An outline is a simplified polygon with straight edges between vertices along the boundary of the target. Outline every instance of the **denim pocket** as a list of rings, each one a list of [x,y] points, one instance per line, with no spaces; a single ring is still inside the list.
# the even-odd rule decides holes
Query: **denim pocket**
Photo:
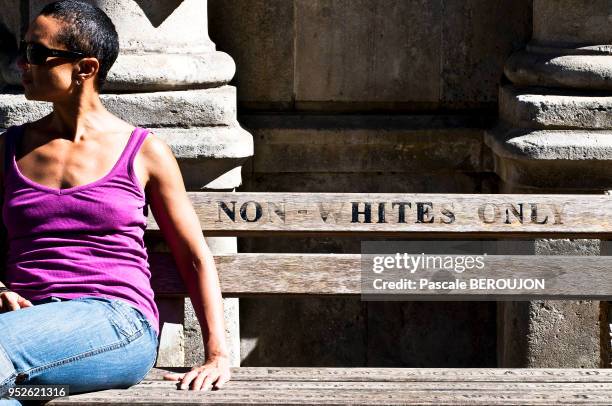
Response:
[[[110,318],[111,321],[120,332],[131,340],[135,339],[143,334],[144,327],[138,312],[132,307],[120,299],[113,299],[109,301],[109,305],[114,311]]]

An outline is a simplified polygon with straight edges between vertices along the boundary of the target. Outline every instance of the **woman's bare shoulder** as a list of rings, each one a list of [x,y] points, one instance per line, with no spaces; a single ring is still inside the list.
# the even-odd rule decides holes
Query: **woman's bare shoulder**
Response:
[[[142,158],[144,166],[145,166],[148,180],[159,177],[161,175],[159,174],[168,175],[168,167],[176,164],[176,159],[172,150],[166,141],[151,131],[149,131],[141,146],[139,154]]]
[[[150,130],[148,130],[147,135],[144,140],[141,147],[142,154],[148,158],[154,163],[156,159],[168,153],[168,151],[171,151],[168,145],[161,137]]]
[[[148,162],[153,166],[159,165],[160,160],[164,160],[174,156],[173,152],[167,142],[157,135],[151,131],[148,131],[148,134],[142,144],[141,149],[142,154]]]

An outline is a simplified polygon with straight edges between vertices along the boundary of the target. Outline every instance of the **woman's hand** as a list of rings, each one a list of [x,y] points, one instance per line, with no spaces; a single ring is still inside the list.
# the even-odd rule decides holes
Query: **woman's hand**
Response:
[[[30,301],[22,297],[15,292],[11,291],[5,291],[0,293],[0,313],[15,310],[26,307],[32,307],[33,305]]]
[[[193,367],[189,372],[181,374],[171,373],[164,375],[164,379],[169,380],[180,380],[180,390],[188,389],[193,390],[205,390],[216,389],[220,389],[224,383],[231,379],[229,358],[226,356],[216,356],[206,361],[204,365]]]

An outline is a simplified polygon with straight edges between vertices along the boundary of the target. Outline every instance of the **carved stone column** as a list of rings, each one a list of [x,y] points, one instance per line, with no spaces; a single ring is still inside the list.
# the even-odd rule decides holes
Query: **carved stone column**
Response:
[[[188,191],[205,190],[231,191],[241,184],[241,164],[253,154],[252,136],[241,128],[236,118],[236,89],[228,84],[235,72],[234,62],[229,55],[215,50],[215,44],[208,38],[207,5],[206,0],[89,0],[109,14],[119,32],[121,53],[109,74],[101,97],[106,107],[115,114],[134,124],[149,128],[168,143],[175,153]],[[201,336],[189,300],[159,299],[159,305],[163,324],[158,366],[192,365],[203,360]],[[0,61],[0,71],[5,82],[9,84],[0,95],[0,127],[5,128],[11,125],[33,120],[51,111],[51,104],[27,101],[23,96],[15,63],[15,55],[5,51]],[[49,0],[31,0],[19,6],[18,2],[1,0],[3,8],[1,35],[17,44],[29,22]],[[225,313],[233,365],[239,365],[239,340],[238,299],[224,299]],[[214,254],[236,252],[236,238],[206,238]],[[184,340],[185,311],[187,315],[187,339]]]
[[[608,0],[533,0],[533,37],[524,50],[509,57],[504,72],[511,83],[501,86],[499,94],[499,125],[485,135],[485,141],[494,153],[494,169],[502,180],[501,193],[602,193],[612,186],[612,55],[612,6]],[[600,340],[602,323],[598,301],[556,301],[500,302],[498,359],[502,367],[598,367],[601,362]],[[534,241],[534,254],[598,255],[599,242],[586,240],[556,241],[543,239]]]

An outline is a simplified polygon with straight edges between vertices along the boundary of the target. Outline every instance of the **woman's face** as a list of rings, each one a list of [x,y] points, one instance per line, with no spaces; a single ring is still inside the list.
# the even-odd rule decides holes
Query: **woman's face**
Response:
[[[59,57],[48,57],[43,65],[30,64],[20,57],[17,64],[22,74],[22,81],[26,99],[61,103],[74,98],[79,89],[75,83],[79,72],[78,60]],[[56,43],[54,40],[63,23],[55,18],[40,15],[30,24],[23,40],[29,43],[38,43],[52,49],[67,50],[66,46]]]

